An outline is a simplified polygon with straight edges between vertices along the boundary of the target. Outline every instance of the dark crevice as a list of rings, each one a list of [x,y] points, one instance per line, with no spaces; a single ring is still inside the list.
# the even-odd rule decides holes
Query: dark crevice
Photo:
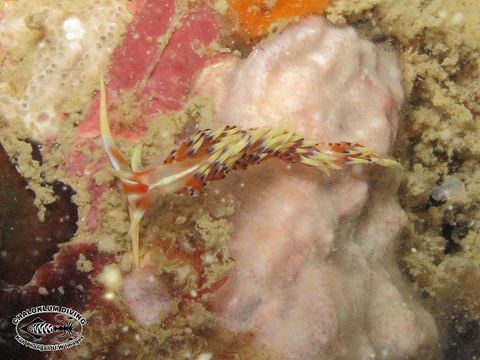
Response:
[[[33,160],[38,161],[41,165],[43,162],[43,160],[41,154],[41,145],[38,143],[34,141],[30,140],[26,140],[26,142],[30,144],[32,149],[31,155]]]
[[[465,312],[461,311],[453,312],[453,315],[449,315],[450,320],[448,324],[446,338],[445,350],[444,352],[445,360],[463,360],[478,359],[480,356],[480,344],[478,340],[480,339],[480,327],[478,321],[474,320]]]
[[[445,244],[444,251],[445,254],[452,254],[458,252],[460,249],[459,243],[454,240],[453,236],[455,228],[455,224],[452,224],[447,222],[443,222],[442,224],[441,235],[445,240]]]
[[[58,251],[57,244],[67,242],[76,232],[78,218],[76,205],[70,201],[75,192],[68,186],[60,182],[50,183],[58,200],[46,206],[45,222],[41,222],[37,217],[38,210],[34,203],[35,195],[32,191],[26,188],[27,183],[10,162],[8,156],[0,145],[0,279],[8,283],[22,285],[28,282],[39,267],[43,264],[51,260],[53,255]],[[41,159],[38,147],[34,145],[33,154]]]
[[[459,172],[462,166],[463,166],[464,160],[458,151],[453,151],[452,155],[448,160],[447,167],[448,165],[448,174],[450,175]]]

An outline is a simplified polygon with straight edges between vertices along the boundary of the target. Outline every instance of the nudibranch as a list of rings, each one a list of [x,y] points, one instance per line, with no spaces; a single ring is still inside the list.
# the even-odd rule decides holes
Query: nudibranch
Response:
[[[375,164],[386,167],[402,167],[399,163],[393,160],[384,158],[358,143],[343,142],[321,143],[303,138],[294,132],[279,128],[255,128],[244,130],[231,125],[215,130],[208,129],[197,131],[194,135],[180,145],[178,149],[171,152],[161,165],[141,170],[141,144],[136,147],[129,165],[116,146],[111,135],[107,114],[105,85],[102,78],[101,82],[100,117],[100,125],[103,144],[112,166],[111,172],[120,179],[127,197],[130,219],[129,236],[132,242],[133,257],[137,266],[139,265],[139,224],[145,212],[157,197],[170,193],[194,195],[209,182],[224,178],[230,170],[245,169],[250,165],[258,164],[268,159],[275,158],[291,163],[298,163],[317,168],[327,174],[332,170],[337,170],[348,164]]]

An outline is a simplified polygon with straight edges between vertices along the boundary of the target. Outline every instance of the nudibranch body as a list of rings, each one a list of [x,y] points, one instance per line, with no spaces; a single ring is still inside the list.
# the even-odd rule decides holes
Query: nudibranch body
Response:
[[[116,146],[111,135],[107,117],[105,87],[102,78],[101,85],[100,120],[101,133],[105,149],[113,167],[112,173],[119,178],[127,195],[130,218],[129,236],[132,240],[132,249],[136,265],[139,265],[139,224],[146,210],[158,196],[170,193],[194,195],[209,182],[224,178],[230,170],[245,169],[250,165],[256,165],[268,159],[275,158],[291,163],[298,163],[317,168],[328,175],[330,170],[340,170],[344,164],[375,164],[387,167],[402,167],[396,161],[383,158],[369,149],[357,143],[344,142],[320,143],[304,138],[294,132],[279,128],[256,128],[244,130],[233,126],[228,126],[215,130],[200,130],[184,142],[165,159],[162,165],[141,170],[141,146],[136,147],[130,166]]]

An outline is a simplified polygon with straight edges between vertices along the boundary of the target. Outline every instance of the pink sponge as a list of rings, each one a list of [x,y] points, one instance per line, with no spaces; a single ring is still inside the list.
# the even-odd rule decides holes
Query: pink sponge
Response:
[[[377,168],[374,182],[370,170],[358,168],[325,176],[317,171],[273,160],[244,172],[231,174],[224,182],[212,184],[220,191],[233,192],[242,205],[234,215],[235,230],[228,246],[235,261],[235,270],[226,284],[218,291],[213,303],[225,326],[235,331],[250,331],[280,359],[380,358],[401,359],[416,355],[420,348],[432,346],[436,338],[436,329],[429,314],[409,298],[411,294],[404,291],[393,254],[394,240],[407,219],[394,196],[399,182]],[[230,57],[205,69],[198,77],[194,94],[210,94],[214,98],[218,123],[248,127],[286,126],[306,137],[320,141],[356,141],[385,155],[390,148],[397,128],[398,112],[403,98],[400,73],[393,53],[384,52],[368,41],[359,38],[352,28],[333,26],[320,17],[311,17],[289,28],[277,36],[259,43],[245,60]]]

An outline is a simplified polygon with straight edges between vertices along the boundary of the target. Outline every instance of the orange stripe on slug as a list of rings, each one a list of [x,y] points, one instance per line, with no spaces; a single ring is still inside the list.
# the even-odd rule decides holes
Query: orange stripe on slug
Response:
[[[151,168],[153,169],[149,169],[141,171],[137,171],[133,172],[134,177],[137,178],[138,178],[145,175],[150,173],[154,171],[155,169]]]
[[[138,183],[134,185],[133,185],[122,183],[124,191],[128,194],[140,194],[148,192],[149,186],[142,183]]]
[[[147,210],[150,205],[150,203],[148,199],[144,197],[138,201],[137,202],[135,205],[137,209],[143,210]]]
[[[214,180],[219,180],[225,178],[226,174],[226,172],[224,171],[219,171],[218,173],[213,176],[213,180],[216,181]]]
[[[143,179],[141,178],[155,171],[155,168],[151,168],[143,171],[138,171],[132,172],[131,176],[127,179],[138,183],[144,183]]]
[[[187,152],[189,148],[185,143],[182,143],[178,150],[177,149],[175,160],[176,162],[180,162],[186,159],[187,157]]]
[[[191,178],[187,180],[185,185],[186,187],[190,187],[194,190],[198,190],[202,188],[206,185],[200,178],[196,178],[192,177]]]
[[[345,150],[349,150],[350,147],[351,149],[351,144],[349,145],[350,144],[343,142],[339,142],[341,143],[331,143],[331,146],[329,142],[329,145],[330,149],[335,152],[339,153],[343,153]]]
[[[110,149],[111,153],[114,158],[120,163],[126,165],[128,165],[127,161],[124,158],[118,150],[117,148],[113,147],[111,148]]]

